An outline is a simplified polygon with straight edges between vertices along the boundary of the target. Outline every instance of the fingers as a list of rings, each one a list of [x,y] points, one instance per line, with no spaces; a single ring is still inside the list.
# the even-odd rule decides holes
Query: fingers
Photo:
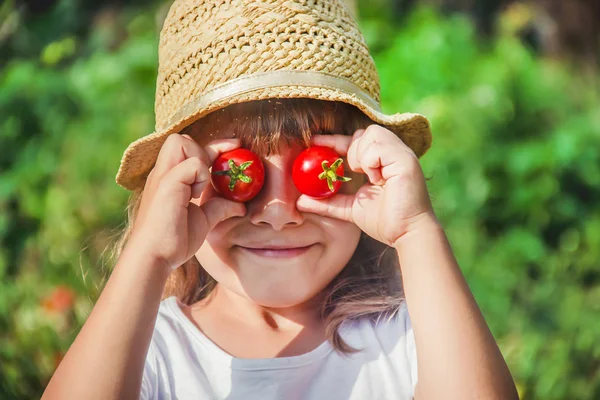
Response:
[[[192,256],[201,245],[209,231],[213,229],[218,223],[232,217],[241,217],[245,215],[246,209],[244,204],[225,199],[225,198],[216,197],[211,199],[204,204],[199,206],[191,201],[188,205],[188,215],[187,226],[189,227],[188,244],[188,249],[194,250],[185,257],[188,258]]]
[[[354,137],[348,152],[348,161],[349,167],[353,170],[367,174],[372,184],[373,171],[366,171],[370,168],[363,162],[363,156],[368,146],[381,140],[381,138],[377,136],[377,130],[375,129],[376,125],[371,125],[365,130]],[[375,164],[372,159],[369,164]]]
[[[383,150],[384,152],[383,145],[379,142],[367,142],[361,146],[359,144],[357,151],[357,159],[360,160],[360,166],[363,171],[368,177],[371,184],[380,185],[384,183],[384,181],[381,172],[381,155]]]
[[[311,143],[316,146],[325,146],[333,149],[341,156],[345,156],[353,138],[350,136],[338,134],[332,134],[328,135],[314,135],[311,140]]]
[[[167,137],[160,150],[151,174],[151,179],[156,185],[168,171],[186,159],[191,157],[195,157],[207,163],[208,159],[198,144],[196,143],[188,137],[178,134],[172,134]]]
[[[236,138],[231,138],[229,139],[220,139],[211,141],[205,145],[204,149],[208,158],[208,165],[211,166],[218,156],[222,153],[233,150],[240,147],[241,143],[240,139]]]
[[[193,196],[194,199],[199,199],[194,201],[197,205],[201,205],[208,201],[210,199],[219,195],[218,193],[211,184],[207,184],[201,192],[199,196]]]
[[[371,184],[376,185],[382,185],[390,174],[389,167],[386,172],[386,167],[393,163],[397,163],[406,153],[403,148],[409,148],[394,133],[385,128],[378,125],[371,125],[361,133],[355,134],[355,138],[350,145],[347,158],[349,167],[354,171],[365,173],[368,177]]]
[[[203,148],[188,135],[184,134],[171,134],[167,138],[160,150],[154,167],[148,177],[147,185],[155,187],[170,170],[185,160],[191,158],[196,158],[209,168],[220,153],[238,148],[240,144],[239,139],[226,139],[214,140],[210,142]],[[197,192],[196,188],[193,192]]]
[[[204,203],[201,207],[205,214],[207,219],[207,225],[208,231],[212,229],[220,222],[232,217],[243,217],[246,213],[246,207],[244,203],[237,202],[220,197],[213,197]]]
[[[382,185],[384,182],[381,171],[381,160],[379,156],[384,149],[385,142],[391,140],[383,131],[393,134],[386,129],[376,125],[372,125],[365,129],[359,129],[351,136],[335,134],[329,135],[315,135],[312,139],[312,144],[326,146],[332,148],[339,154],[346,157],[349,168],[353,171],[359,173],[363,173],[367,175],[371,184],[378,185]]]
[[[350,168],[352,170],[359,173],[364,173],[363,169],[361,168],[357,154],[358,144],[360,139],[366,131],[365,129],[360,129],[355,132],[352,138],[352,141],[349,147],[347,157],[348,165]]]
[[[199,197],[208,182],[209,182],[210,176],[209,170],[204,161],[197,157],[191,157],[182,161],[170,169],[163,177],[161,186],[165,186],[165,190],[169,191],[178,190],[182,185],[191,186],[191,196],[195,198]]]
[[[352,210],[352,206],[354,199],[354,195],[349,195],[337,193],[336,195],[325,199],[315,199],[306,195],[302,195],[298,197],[296,204],[298,211],[314,213],[320,215],[346,221],[353,222]]]

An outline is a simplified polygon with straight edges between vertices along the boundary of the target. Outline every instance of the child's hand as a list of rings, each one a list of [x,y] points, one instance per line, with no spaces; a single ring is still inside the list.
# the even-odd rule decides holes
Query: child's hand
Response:
[[[337,194],[327,199],[317,200],[302,194],[297,201],[297,207],[299,211],[309,212],[353,222],[365,233],[377,240],[392,246],[408,232],[417,227],[422,220],[436,220],[427,190],[423,173],[418,159],[412,150],[393,133],[380,125],[372,125],[365,129],[357,130],[352,137],[344,135],[314,135],[312,143],[333,148],[341,155],[346,156],[349,168],[355,172],[367,174],[369,183],[365,183],[355,194]]]
[[[160,151],[155,165],[147,179],[138,214],[134,223],[130,243],[134,243],[138,250],[164,264],[166,268],[172,269],[176,268],[192,257],[198,250],[204,241],[208,231],[221,221],[234,216],[244,216],[246,211],[244,204],[218,197],[210,183],[209,168],[219,154],[240,147],[239,139],[226,139],[210,141],[203,149],[189,135],[172,134],[167,138]]]

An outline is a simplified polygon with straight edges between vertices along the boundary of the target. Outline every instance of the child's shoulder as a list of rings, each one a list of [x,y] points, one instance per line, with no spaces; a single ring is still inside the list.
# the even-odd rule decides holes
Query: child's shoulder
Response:
[[[345,320],[340,329],[340,335],[348,345],[355,348],[370,349],[377,352],[382,351],[388,355],[391,353],[410,351],[414,345],[414,336],[407,307],[405,301],[392,312],[369,317]]]
[[[192,322],[185,316],[185,309],[186,305],[178,300],[177,296],[171,296],[161,300],[154,328],[153,341],[164,340],[165,336],[171,337],[175,336],[181,339],[183,334],[188,337],[191,331],[193,332],[194,327]]]

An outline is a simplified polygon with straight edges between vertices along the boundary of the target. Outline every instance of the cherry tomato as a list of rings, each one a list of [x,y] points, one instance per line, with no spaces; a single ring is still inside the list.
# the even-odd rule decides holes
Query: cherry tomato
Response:
[[[43,299],[41,303],[44,309],[50,312],[56,312],[60,313],[69,310],[73,306],[75,298],[75,294],[73,290],[66,286],[62,285],[55,288],[48,296]]]
[[[234,150],[220,154],[214,162],[211,171],[211,182],[216,191],[226,198],[240,202],[245,202],[256,196],[262,188],[264,181],[264,166],[258,155],[247,149],[239,148]]]
[[[297,189],[302,193],[318,199],[332,196],[338,192],[343,182],[346,182],[352,179],[344,176],[343,160],[332,148],[321,146],[312,146],[300,153],[294,162],[292,169],[292,179]]]

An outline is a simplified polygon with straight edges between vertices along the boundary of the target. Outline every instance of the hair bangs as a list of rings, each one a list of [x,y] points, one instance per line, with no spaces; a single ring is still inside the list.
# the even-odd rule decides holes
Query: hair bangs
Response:
[[[366,126],[374,122],[353,106],[345,103],[305,98],[274,98],[233,104],[211,113],[205,116],[198,121],[182,131],[182,133],[193,133],[197,139],[207,136],[214,136],[224,130],[228,132],[228,136],[239,138],[241,142],[241,146],[249,149],[263,157],[273,154],[278,154],[282,145],[298,144],[309,148],[311,141],[311,137],[316,134],[330,134],[334,133],[352,135],[356,126]]]

